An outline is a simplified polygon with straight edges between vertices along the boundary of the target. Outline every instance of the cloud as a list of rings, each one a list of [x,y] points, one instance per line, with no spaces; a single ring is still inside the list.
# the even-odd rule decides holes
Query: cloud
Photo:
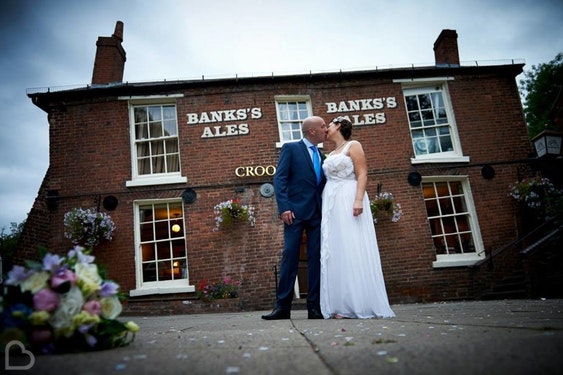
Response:
[[[3,120],[0,129],[0,227],[9,227],[9,222],[22,222],[30,210],[48,166],[48,126],[46,114],[32,104],[25,91],[30,88],[87,85],[91,80],[97,37],[112,35],[117,20],[124,21],[124,45],[127,55],[123,80],[133,82],[220,76],[282,74],[367,68],[434,64],[433,44],[442,29],[457,29],[460,61],[479,61],[525,59],[528,66],[548,62],[563,50],[563,3],[559,0],[499,0],[494,2],[483,0],[437,0],[430,2],[407,0],[386,1],[376,0],[297,0],[275,1],[243,0],[164,0],[160,1],[128,0],[63,0],[55,1],[3,0],[0,15],[0,110]]]

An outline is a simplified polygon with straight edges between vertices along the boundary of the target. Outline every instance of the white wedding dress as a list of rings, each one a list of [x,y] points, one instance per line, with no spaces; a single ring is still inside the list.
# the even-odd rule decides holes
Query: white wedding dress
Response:
[[[353,204],[355,197],[357,184],[352,159],[347,155],[352,141],[344,147],[340,154],[331,154],[324,160],[323,167],[327,180],[322,197],[321,252],[321,266],[320,297],[321,311],[325,319],[339,315],[346,318],[383,318],[395,316],[389,304],[382,271],[374,224],[367,193],[363,197],[363,214],[353,217]]]

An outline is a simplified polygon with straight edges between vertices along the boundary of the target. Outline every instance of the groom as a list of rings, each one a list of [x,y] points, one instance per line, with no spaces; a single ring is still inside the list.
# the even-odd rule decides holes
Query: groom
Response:
[[[308,283],[307,306],[309,319],[324,319],[320,310],[320,238],[321,216],[321,195],[326,180],[321,168],[323,156],[315,146],[325,141],[326,137],[326,123],[321,117],[313,116],[305,119],[302,125],[303,139],[297,142],[290,142],[283,144],[274,178],[274,187],[280,219],[284,222],[284,247],[280,269],[280,278],[277,290],[276,305],[272,313],[261,317],[266,320],[290,319],[291,306],[294,295],[294,286],[298,270],[300,249],[303,232],[307,235],[307,277]]]

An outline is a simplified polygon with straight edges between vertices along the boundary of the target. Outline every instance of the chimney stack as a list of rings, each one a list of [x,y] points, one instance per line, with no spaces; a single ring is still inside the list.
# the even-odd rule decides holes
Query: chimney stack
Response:
[[[434,44],[434,48],[435,60],[436,66],[447,65],[449,66],[454,65],[459,66],[460,62],[459,57],[457,39],[458,35],[456,31],[453,30],[443,29]]]
[[[105,84],[117,82],[122,82],[126,58],[126,54],[121,44],[123,40],[123,22],[117,20],[114,33],[111,37],[99,37],[96,44],[97,48],[92,78],[92,84]]]

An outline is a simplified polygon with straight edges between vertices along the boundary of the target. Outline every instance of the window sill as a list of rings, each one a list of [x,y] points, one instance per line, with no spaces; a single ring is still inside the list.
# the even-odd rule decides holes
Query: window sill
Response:
[[[130,297],[134,297],[141,296],[159,294],[186,293],[195,292],[195,285],[183,285],[181,286],[176,286],[150,287],[142,288],[131,290],[129,292]]]
[[[453,255],[438,255],[437,260],[432,263],[433,268],[438,268],[461,267],[466,267],[471,266],[481,261],[484,258],[474,254],[457,254]]]
[[[187,183],[187,177],[179,176],[162,176],[154,177],[156,176],[139,178],[132,180],[126,181],[126,187],[135,187],[142,186],[159,185],[170,184]]]
[[[449,156],[445,157],[437,157],[427,158],[429,157],[423,158],[422,157],[416,158],[411,158],[411,164],[435,163],[466,163],[470,162],[470,157],[466,156]]]

